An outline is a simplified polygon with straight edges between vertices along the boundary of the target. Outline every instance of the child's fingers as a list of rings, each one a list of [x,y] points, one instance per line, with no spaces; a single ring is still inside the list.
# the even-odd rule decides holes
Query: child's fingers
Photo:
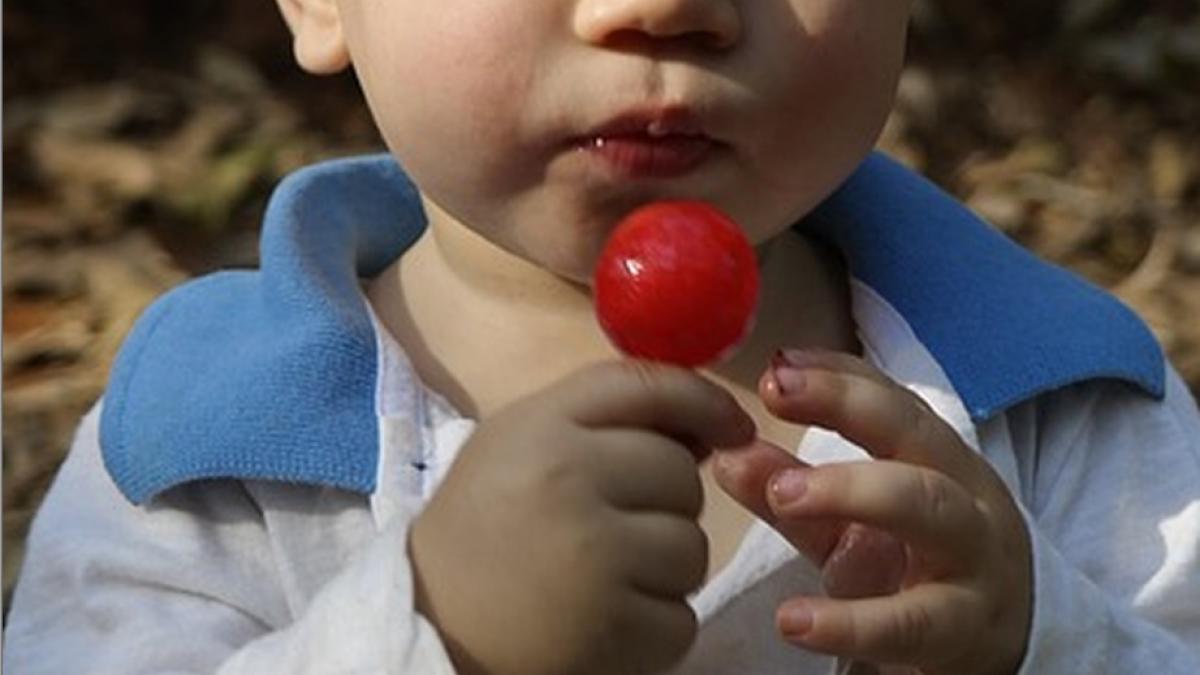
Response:
[[[696,521],[673,514],[658,512],[641,512],[622,516],[614,521],[629,545],[625,550],[618,552],[622,559],[616,562],[615,567],[624,570],[636,589],[650,594],[669,598],[682,597],[700,587],[706,578],[708,559],[708,538]]]
[[[959,569],[973,562],[979,550],[975,537],[987,527],[972,495],[958,483],[937,470],[893,461],[866,461],[823,465],[819,467],[786,470],[772,478],[768,491],[768,501],[777,521],[805,521],[813,518],[862,523],[888,532],[921,550],[923,556],[937,563],[940,569]]]
[[[591,661],[585,663],[596,673],[596,655],[600,654],[612,660],[602,662],[614,666],[620,664],[622,671],[641,673],[661,673],[682,658],[694,642],[699,624],[694,611],[685,600],[659,596],[632,590],[615,600],[607,609],[606,616],[594,618],[610,623],[613,627],[603,645],[621,645],[625,650],[615,659],[611,653],[595,650]]]
[[[776,358],[762,382],[762,399],[772,412],[792,422],[814,425],[833,430],[878,458],[893,459],[937,469],[969,487],[981,484],[982,472],[979,461],[961,441],[955,432],[914,394],[894,383],[864,361],[850,355],[831,352],[786,352],[787,358]]]
[[[818,566],[822,566],[838,541],[845,524],[821,519],[778,519],[770,506],[767,495],[769,482],[774,475],[789,469],[801,469],[808,466],[782,448],[762,438],[746,447],[719,451],[714,455],[713,474],[720,487],[744,507],[776,530]]]
[[[811,368],[845,372],[876,380],[882,384],[890,383],[887,377],[876,368],[861,358],[846,352],[817,348],[808,349],[790,349],[780,350],[771,358],[771,366],[778,368]]]
[[[703,447],[737,447],[750,442],[755,436],[755,423],[726,389],[692,371],[683,368],[634,360],[624,360],[597,364],[577,372],[559,383],[548,394],[570,419],[587,428],[633,427],[651,430]]]
[[[601,495],[610,504],[624,510],[646,510],[667,511],[694,518],[701,513],[704,501],[703,487],[694,455],[687,447],[675,440],[650,431],[634,428],[595,430],[589,432],[596,449],[589,456],[589,470]]]
[[[836,598],[860,598],[893,594],[898,590],[908,569],[908,549],[904,543],[885,531],[852,522],[844,530],[836,546],[826,560],[822,570],[822,584],[828,596]]]
[[[761,440],[747,447],[735,450],[718,451],[714,456],[713,473],[719,485],[742,505],[776,530],[798,550],[823,571],[823,580],[827,593],[835,597],[863,597],[895,592],[905,569],[906,551],[904,545],[888,533],[836,519],[777,517],[769,503],[768,491],[771,478],[787,470],[801,470],[808,465],[776,445]]]
[[[759,439],[746,446],[735,449],[717,451],[712,458],[712,472],[718,483],[727,493],[760,518],[767,520],[773,518],[773,513],[767,502],[766,489],[772,476],[784,470],[805,468],[807,465],[781,447],[764,439]]]
[[[795,598],[782,604],[777,611],[777,625],[784,637],[793,643],[818,652],[882,663],[902,663],[918,665],[942,664],[954,660],[978,632],[977,617],[982,616],[979,596],[967,587],[949,584],[928,583],[918,585],[891,596],[850,600],[838,600],[814,597]]]

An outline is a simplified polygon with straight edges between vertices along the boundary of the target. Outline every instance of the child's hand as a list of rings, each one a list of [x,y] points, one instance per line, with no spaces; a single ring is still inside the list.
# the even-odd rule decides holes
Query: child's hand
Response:
[[[418,583],[418,610],[437,624],[460,672],[532,675],[555,673],[647,673],[664,669],[683,655],[694,640],[697,622],[685,598],[706,579],[707,539],[696,521],[704,500],[696,459],[712,447],[732,447],[750,443],[756,434],[753,421],[722,388],[687,370],[623,361],[591,367],[505,409],[481,423],[425,511],[413,524],[410,546]]]
[[[719,453],[715,472],[724,489],[773,526],[823,569],[832,598],[800,597],[785,601],[778,609],[777,622],[785,638],[807,649],[871,662],[913,665],[928,674],[1015,673],[1025,650],[1031,614],[1031,546],[1023,519],[999,477],[924,402],[860,359],[834,352],[789,352],[764,375],[759,391],[769,411],[786,420],[828,428],[853,442],[881,461],[808,466],[764,440],[744,449]],[[906,545],[900,556],[889,542],[889,533]]]

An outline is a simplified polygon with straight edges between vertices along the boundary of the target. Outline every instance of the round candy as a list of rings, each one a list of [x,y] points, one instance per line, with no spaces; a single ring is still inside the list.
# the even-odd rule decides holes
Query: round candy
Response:
[[[758,299],[759,278],[756,254],[738,225],[710,204],[697,201],[668,201],[651,203],[635,210],[617,224],[595,267],[593,288],[598,322],[613,343],[628,356],[692,367],[716,362],[731,352],[750,331]]]

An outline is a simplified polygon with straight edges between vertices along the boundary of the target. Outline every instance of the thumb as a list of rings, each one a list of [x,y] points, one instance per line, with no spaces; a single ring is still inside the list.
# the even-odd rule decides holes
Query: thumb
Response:
[[[779,446],[760,438],[750,444],[739,448],[718,450],[714,455],[713,474],[719,486],[739,503],[773,528],[820,568],[837,544],[847,523],[823,519],[780,519],[772,512],[767,495],[771,479],[782,470],[809,466]]]

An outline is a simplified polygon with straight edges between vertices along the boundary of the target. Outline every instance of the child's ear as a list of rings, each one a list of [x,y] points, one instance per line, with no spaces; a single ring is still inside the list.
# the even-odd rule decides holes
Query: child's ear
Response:
[[[346,44],[337,0],[276,0],[282,14],[293,35],[293,50],[296,61],[304,70],[317,75],[332,74],[344,70],[350,63],[349,51]]]

